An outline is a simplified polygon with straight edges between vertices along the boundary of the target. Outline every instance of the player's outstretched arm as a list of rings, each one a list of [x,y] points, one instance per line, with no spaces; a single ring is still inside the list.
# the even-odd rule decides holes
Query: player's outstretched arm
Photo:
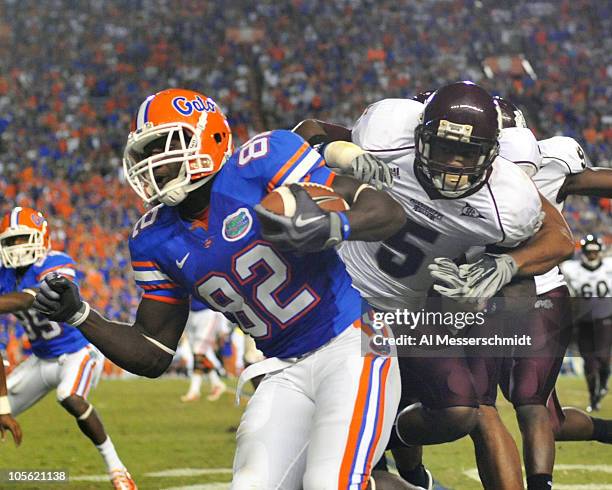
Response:
[[[135,323],[132,325],[108,320],[94,310],[90,309],[89,305],[80,298],[78,286],[65,277],[48,275],[44,280],[34,302],[33,307],[54,321],[65,322],[78,328],[106,357],[119,366],[135,374],[150,377],[157,377],[164,373],[170,364],[186,322],[189,311],[188,304],[170,304],[143,298],[139,306]]]
[[[302,187],[296,184],[290,184],[289,191],[293,194],[296,204],[294,216],[290,217],[276,214],[259,204],[254,207],[262,226],[261,233],[265,239],[275,244],[280,250],[289,250],[305,253],[317,252],[331,248],[346,240],[363,241],[382,241],[394,234],[404,225],[406,218],[402,206],[388,194],[377,190],[350,177],[337,176],[332,185],[334,190],[352,207],[346,212],[327,212],[320,208]]]
[[[345,176],[337,176],[332,185],[333,189],[349,203],[351,209],[345,213],[349,221],[351,232],[347,239],[355,241],[383,241],[398,232],[405,225],[406,215],[401,205],[387,193],[372,188],[351,177]]]
[[[8,394],[6,382],[6,377],[2,355],[0,355],[0,436],[3,441],[5,438],[5,430],[10,431],[17,446],[21,445],[22,435],[21,429],[17,421],[12,416],[10,406],[8,399]]]
[[[32,305],[36,292],[33,290],[27,290],[31,292],[12,292],[0,296],[0,314],[5,314],[27,309]]]
[[[380,191],[384,186],[391,187],[393,183],[393,177],[390,169],[386,163],[376,156],[370,153],[351,141],[351,130],[346,127],[313,119],[307,119],[298,124],[292,131],[301,136],[312,146],[318,149],[326,161],[328,167],[335,169],[337,173],[353,176],[362,182],[372,184]]]
[[[442,295],[467,302],[491,298],[515,277],[530,277],[543,274],[572,255],[574,245],[571,231],[561,213],[548,201],[541,194],[542,210],[545,214],[541,227],[530,239],[516,248],[501,254],[484,254],[474,263],[457,266],[450,258],[438,258],[428,267],[432,276],[438,283],[433,288]]]
[[[565,178],[564,182],[558,193],[556,200],[560,203],[569,195],[580,195],[609,198],[612,198],[612,169],[604,168],[587,168],[580,173],[569,175]]]
[[[518,269],[517,275],[521,277],[528,277],[543,274],[549,271],[555,266],[572,256],[574,251],[574,240],[569,226],[562,215],[547,199],[540,195],[542,204],[542,210],[545,214],[541,227],[536,234],[525,243],[508,254],[513,258]]]
[[[351,130],[343,126],[314,119],[306,119],[294,127],[292,131],[298,134],[312,146],[316,144],[325,143],[333,141],[344,141],[351,142]]]

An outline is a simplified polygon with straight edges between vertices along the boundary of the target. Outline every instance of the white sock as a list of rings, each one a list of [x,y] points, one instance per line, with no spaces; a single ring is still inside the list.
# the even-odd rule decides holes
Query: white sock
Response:
[[[210,383],[213,387],[216,386],[223,384],[216,370],[212,369],[208,374]]]
[[[199,395],[201,390],[201,387],[203,376],[201,373],[196,373],[194,372],[191,377],[190,382],[190,386],[188,392],[190,394],[195,394]]]
[[[125,466],[120,459],[112,442],[109,435],[105,441],[105,442],[100,445],[96,445],[96,447],[99,451],[103,458],[109,472],[114,470],[121,469],[125,469]]]

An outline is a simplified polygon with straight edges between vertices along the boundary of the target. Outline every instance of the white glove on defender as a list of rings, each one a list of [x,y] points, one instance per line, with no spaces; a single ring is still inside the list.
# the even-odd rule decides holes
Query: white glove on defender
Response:
[[[429,265],[430,274],[434,279],[443,283],[434,285],[434,289],[444,296],[463,302],[471,303],[492,298],[495,294],[511,281],[518,271],[516,263],[512,257],[506,254],[484,254],[475,263],[458,266],[451,260],[447,258],[435,258],[434,263]]]
[[[367,152],[354,143],[343,141],[335,141],[325,145],[323,149],[323,155],[329,167],[339,169],[344,174],[351,175],[362,182],[375,186],[377,190],[382,190],[383,186],[391,187],[393,183],[393,178],[390,169],[386,163],[377,157]]]

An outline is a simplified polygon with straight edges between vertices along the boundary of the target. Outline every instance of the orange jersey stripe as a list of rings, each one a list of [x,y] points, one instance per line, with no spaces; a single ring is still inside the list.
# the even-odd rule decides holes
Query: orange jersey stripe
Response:
[[[163,296],[154,295],[150,294],[143,294],[143,298],[149,299],[166,303],[173,304],[183,304],[187,302],[187,299],[181,299]]]
[[[45,270],[42,272],[37,276],[37,280],[39,281],[52,271],[64,268],[76,269],[75,268],[74,264],[63,264],[61,265],[55,266]]]
[[[327,179],[324,185],[331,187],[335,179],[336,175],[335,173],[331,172]]]
[[[352,419],[350,424],[348,437],[346,446],[340,469],[338,485],[338,489],[349,489],[350,485],[351,471],[354,458],[358,449],[359,435],[368,398],[368,389],[372,372],[374,357],[368,355],[364,359],[363,367],[361,372],[357,396],[353,411]]]
[[[362,490],[366,490],[367,485],[372,468],[372,460],[381,435],[384,417],[386,388],[386,382],[391,364],[391,359],[387,359],[381,373],[380,382],[380,390],[378,403],[379,409],[379,414],[373,442],[366,460],[366,474],[361,486]]]
[[[143,289],[148,291],[149,290],[170,289],[176,288],[178,287],[176,284],[172,283],[164,283],[166,284],[148,285],[144,285],[146,284],[140,285],[139,283],[139,286]]]
[[[292,165],[304,154],[309,147],[308,143],[303,143],[293,156],[289,159],[273,177],[268,184],[267,187],[268,192],[271,192],[275,188],[277,184],[287,172]]]
[[[146,261],[132,261],[131,263],[133,267],[157,267],[155,263],[154,262]]]

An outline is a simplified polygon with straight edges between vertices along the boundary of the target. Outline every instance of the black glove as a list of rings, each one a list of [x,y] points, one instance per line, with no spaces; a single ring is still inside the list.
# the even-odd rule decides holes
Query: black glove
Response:
[[[51,321],[72,323],[76,314],[85,310],[85,304],[80,297],[78,286],[73,282],[65,277],[55,273],[51,273],[46,276],[41,283],[40,288],[36,296],[32,307],[48,317]]]
[[[261,223],[261,232],[263,237],[276,245],[280,250],[290,250],[307,253],[320,251],[333,247],[348,237],[350,230],[348,220],[343,213],[335,212],[327,212],[321,209],[301,186],[292,183],[289,188],[296,200],[296,210],[293,217],[287,217],[268,211],[259,204],[254,208]]]

